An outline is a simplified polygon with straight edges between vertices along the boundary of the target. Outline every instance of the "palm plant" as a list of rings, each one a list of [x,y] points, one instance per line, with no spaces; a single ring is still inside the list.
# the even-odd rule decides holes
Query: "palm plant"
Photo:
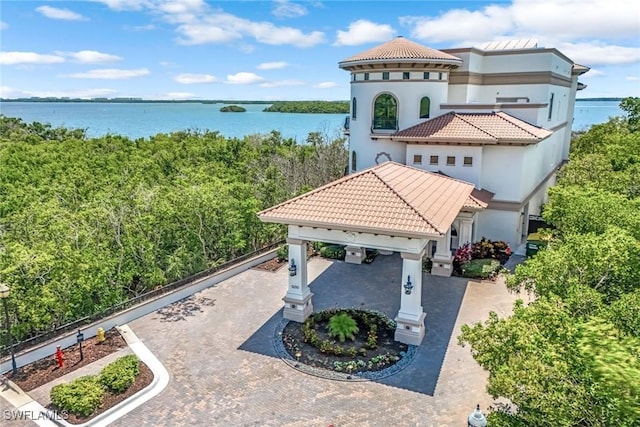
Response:
[[[333,316],[329,319],[328,328],[329,336],[340,339],[338,340],[343,343],[347,337],[351,340],[355,340],[355,335],[359,330],[356,321],[349,315],[345,313],[341,313]]]

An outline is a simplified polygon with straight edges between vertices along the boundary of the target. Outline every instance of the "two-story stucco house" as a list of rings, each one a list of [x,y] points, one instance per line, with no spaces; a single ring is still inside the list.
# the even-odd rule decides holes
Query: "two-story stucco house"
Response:
[[[589,69],[576,64],[556,49],[537,47],[533,41],[493,42],[481,47],[435,50],[403,38],[398,38],[343,60],[338,65],[351,74],[351,110],[346,132],[349,137],[350,173],[355,172],[389,160],[466,181],[492,194],[486,209],[477,213],[472,234],[474,240],[483,237],[508,241],[516,250],[526,240],[528,216],[539,214],[548,189],[555,181],[556,172],[568,156],[576,91],[584,87],[576,79]],[[457,248],[459,224],[453,222],[451,248]]]

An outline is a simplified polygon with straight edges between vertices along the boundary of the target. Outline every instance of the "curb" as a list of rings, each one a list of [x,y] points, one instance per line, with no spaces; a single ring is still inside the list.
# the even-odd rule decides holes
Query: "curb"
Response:
[[[42,427],[100,427],[107,426],[113,422],[157,395],[165,389],[169,381],[169,373],[159,360],[155,356],[138,338],[128,325],[123,325],[117,327],[130,348],[138,358],[146,364],[155,375],[150,385],[113,407],[83,424],[71,424],[65,421],[54,418],[56,414],[49,411],[10,381],[6,381],[0,391],[0,396],[3,397],[28,419]]]

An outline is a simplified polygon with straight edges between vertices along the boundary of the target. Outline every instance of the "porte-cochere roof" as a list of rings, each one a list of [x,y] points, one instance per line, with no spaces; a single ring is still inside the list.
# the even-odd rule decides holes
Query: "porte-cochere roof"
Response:
[[[479,198],[473,184],[393,162],[387,162],[344,177],[319,188],[258,213],[260,219],[266,222],[335,229],[410,237],[431,237],[443,235],[450,227],[455,218],[461,210],[480,210],[486,208],[487,203]]]

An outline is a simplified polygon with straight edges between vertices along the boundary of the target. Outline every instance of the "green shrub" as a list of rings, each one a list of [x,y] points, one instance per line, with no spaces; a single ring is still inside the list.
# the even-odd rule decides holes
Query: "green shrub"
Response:
[[[103,368],[99,376],[99,382],[108,389],[114,392],[121,393],[128,389],[135,381],[135,379],[139,372],[139,360],[137,356],[133,355],[128,355],[119,358],[115,361],[109,364]]]
[[[341,313],[333,316],[329,319],[328,328],[329,336],[338,338],[340,342],[344,342],[347,337],[351,340],[355,340],[355,335],[359,330],[356,321],[351,316],[346,313]]]
[[[60,384],[53,387],[50,393],[51,402],[60,410],[69,412],[86,417],[92,414],[100,404],[102,400],[104,392],[104,388],[98,381],[98,377],[90,375],[79,377],[70,383]]]
[[[289,245],[285,244],[278,248],[277,252],[276,252],[278,260],[282,262],[287,260],[288,258],[288,246]]]
[[[333,259],[344,260],[346,255],[346,251],[343,246],[337,245],[328,245],[330,246],[325,246],[320,249],[320,255],[323,257]]]
[[[501,269],[501,263],[496,259],[486,258],[488,259],[474,259],[466,263],[461,266],[463,276],[469,278],[487,279],[491,277]]]

